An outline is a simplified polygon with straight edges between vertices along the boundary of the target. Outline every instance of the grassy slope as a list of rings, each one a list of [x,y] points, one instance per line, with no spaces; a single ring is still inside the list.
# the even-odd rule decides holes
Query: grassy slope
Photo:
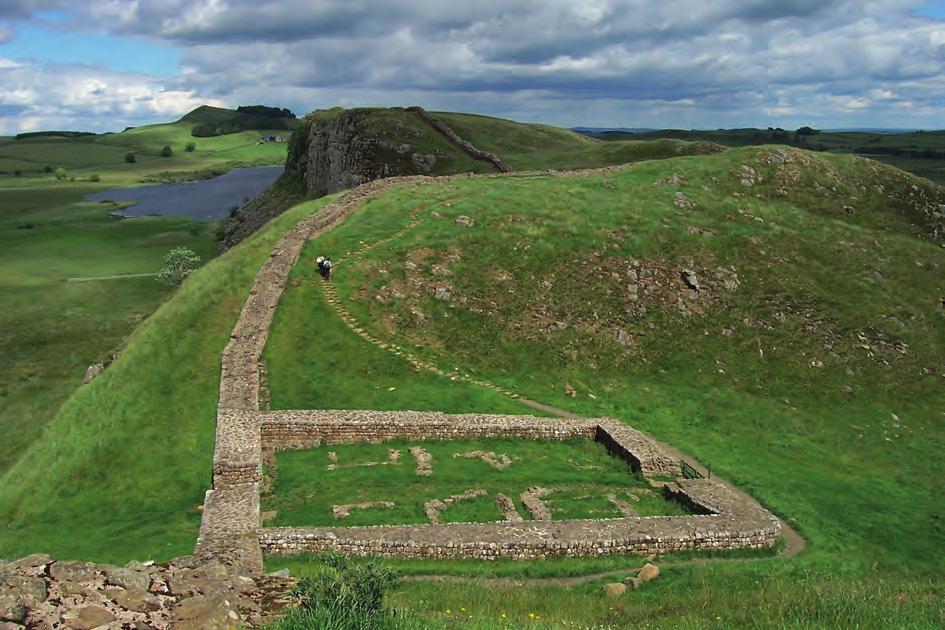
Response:
[[[945,186],[945,159],[914,158],[907,155],[889,155],[882,153],[883,149],[893,149],[908,152],[914,150],[932,149],[938,151],[945,150],[945,131],[927,132],[893,133],[887,134],[860,132],[823,132],[808,137],[799,145],[792,139],[791,144],[814,150],[841,153],[857,152],[931,180]],[[689,141],[707,141],[735,147],[753,146],[777,142],[768,130],[749,129],[710,130],[675,130],[671,129],[637,133],[617,132],[607,132],[596,135],[604,139],[624,141],[632,139],[651,140],[665,138]]]
[[[78,189],[72,186],[48,190],[0,190],[0,239],[5,244],[0,250],[0,375],[0,431],[5,436],[0,445],[0,472],[5,471],[43,429],[58,407],[80,383],[88,364],[107,360],[139,322],[156,308],[170,290],[151,277],[68,283],[67,278],[153,272],[161,268],[163,257],[174,245],[191,248],[205,260],[215,255],[211,226],[181,218],[147,218],[131,220],[112,219],[101,205],[74,201]]]
[[[40,138],[0,142],[0,171],[21,169],[23,176],[0,175],[0,303],[0,433],[7,436],[0,445],[0,473],[6,470],[54,416],[58,407],[80,383],[88,364],[108,359],[140,321],[157,307],[170,291],[150,277],[77,283],[66,282],[66,278],[157,272],[162,267],[164,254],[176,245],[193,249],[206,261],[216,255],[214,225],[181,218],[148,217],[118,220],[107,215],[114,205],[82,202],[83,195],[117,186],[130,185],[166,170],[181,172],[224,167],[234,162],[277,164],[284,160],[286,144],[256,144],[257,132],[195,140],[190,136],[191,122],[141,127],[124,133],[72,139]],[[40,173],[44,164],[62,165],[80,181],[56,181],[53,175]],[[164,159],[158,154],[166,143],[174,147],[174,157]],[[129,150],[136,152],[137,162],[128,165],[123,158]],[[188,154],[183,148],[191,139],[197,142],[197,151]],[[91,174],[100,174],[101,182],[87,182]]]
[[[719,149],[708,143],[692,143],[669,140],[650,142],[631,141],[611,142],[598,141],[567,130],[545,125],[519,123],[480,115],[436,112],[436,116],[451,126],[458,135],[483,150],[497,154],[515,170],[567,169],[585,168],[693,154],[710,153]]]
[[[222,258],[216,258],[188,279],[177,293],[135,331],[120,359],[90,385],[81,388],[66,402],[45,433],[0,480],[0,556],[14,556],[42,549],[63,557],[117,561],[148,557],[166,558],[191,551],[195,539],[204,489],[208,488],[221,353],[253,279],[279,237],[293,224],[325,203],[320,201],[300,205],[278,218]]]
[[[750,624],[768,614],[773,623],[827,625],[894,622],[915,627],[942,621],[942,508],[937,481],[938,455],[945,444],[943,373],[942,248],[920,238],[927,229],[911,205],[864,188],[878,184],[907,200],[913,193],[943,196],[919,180],[845,156],[812,156],[796,183],[765,159],[769,151],[748,149],[707,157],[645,163],[606,180],[533,178],[461,182],[427,189],[429,198],[460,192],[443,220],[426,220],[408,237],[376,249],[336,280],[352,311],[380,338],[389,335],[442,365],[457,365],[538,399],[589,414],[613,413],[687,450],[750,491],[797,526],[811,543],[808,552],[798,560],[674,569],[669,579],[615,613],[589,591],[549,595],[519,589],[498,597],[492,588],[410,585],[403,596],[432,612],[464,605],[485,628],[503,607],[520,615],[531,606],[563,622],[690,624],[719,616],[719,624]],[[719,301],[685,318],[673,306],[650,301],[646,314],[629,317],[619,296],[627,280],[612,281],[609,259],[630,257],[670,269],[675,279],[683,268],[736,267],[741,286],[731,293],[708,289]],[[425,288],[438,281],[430,272],[446,251],[461,256],[452,267],[453,294],[498,307],[492,317],[433,300]],[[407,289],[408,299],[387,305],[373,298],[386,285],[405,289],[402,261],[417,251],[431,253],[421,258],[421,293]],[[522,314],[538,303],[549,308],[546,318],[570,317],[565,331],[539,334]],[[744,163],[766,177],[752,189],[739,184]],[[678,187],[696,203],[695,209],[679,210],[671,202]],[[629,350],[612,341],[618,325],[636,337]],[[483,260],[511,274],[511,283],[495,282]],[[405,315],[408,308],[421,308],[430,319],[422,328]],[[449,218],[463,213],[476,218],[476,228],[461,229]],[[653,184],[675,172],[688,178],[680,187]],[[564,395],[565,383],[579,390],[576,400]],[[712,230],[714,235],[694,234],[689,225]]]

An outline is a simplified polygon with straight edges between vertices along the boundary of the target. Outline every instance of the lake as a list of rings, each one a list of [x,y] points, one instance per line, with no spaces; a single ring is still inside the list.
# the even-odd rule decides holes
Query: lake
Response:
[[[226,219],[234,206],[242,207],[247,199],[253,199],[271,185],[283,173],[283,166],[272,166],[235,169],[221,176],[211,179],[179,184],[165,184],[107,190],[85,196],[88,201],[136,201],[134,205],[116,212],[120,216],[133,217],[151,215],[187,216],[196,220],[207,221]]]

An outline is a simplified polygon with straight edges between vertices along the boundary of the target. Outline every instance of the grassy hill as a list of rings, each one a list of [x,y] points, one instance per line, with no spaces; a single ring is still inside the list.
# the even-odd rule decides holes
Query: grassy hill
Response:
[[[266,353],[274,404],[466,410],[472,401],[483,412],[515,409],[516,402],[473,385],[438,381],[353,335],[326,304],[312,271],[315,255],[329,253],[339,263],[335,281],[342,300],[364,328],[426,360],[583,414],[616,416],[688,451],[753,494],[805,534],[810,549],[797,559],[758,558],[668,568],[660,580],[614,605],[595,584],[574,589],[409,583],[396,599],[419,611],[431,627],[582,626],[726,627],[752,625],[929,627],[942,624],[943,515],[938,478],[940,450],[945,446],[945,364],[942,189],[894,169],[863,159],[767,147],[644,162],[617,173],[564,178],[538,174],[432,184],[388,193],[306,247],[279,309]],[[255,272],[283,231],[324,202],[310,202],[289,211],[187,280],[180,291],[137,329],[120,359],[101,377],[72,396],[43,435],[0,480],[0,557],[40,550],[87,559],[165,558],[188,550],[196,535],[199,502],[209,480],[219,356]],[[347,255],[406,226],[412,209],[431,199],[417,227],[358,256]],[[474,219],[470,228],[454,221],[461,214]],[[565,574],[575,566],[550,563]]]
[[[481,115],[435,112],[436,116],[444,121],[461,137],[481,149],[498,155],[515,170],[570,169],[586,168],[687,155],[707,154],[723,150],[722,146],[701,140],[669,139],[652,142],[629,139],[607,142],[548,125],[520,123]]]
[[[89,364],[109,361],[134,329],[171,291],[146,274],[160,271],[165,253],[177,245],[191,248],[206,261],[216,256],[215,226],[179,217],[116,218],[109,214],[117,206],[82,201],[85,195],[110,188],[149,182],[190,180],[221,173],[236,165],[284,163],[286,143],[258,143],[259,131],[198,139],[191,136],[194,121],[179,122],[141,127],[120,133],[80,137],[35,137],[0,140],[0,290],[0,435],[0,473],[4,472],[43,431],[65,399],[79,386]],[[68,178],[61,181],[46,169],[65,168]],[[172,146],[172,157],[160,157],[164,145]],[[136,154],[134,164],[124,160],[128,152]],[[194,152],[184,151],[188,142],[197,143]],[[78,283],[73,279],[103,278]]]
[[[838,153],[854,153],[878,160],[931,180],[945,186],[945,131],[926,131],[891,133],[846,131],[824,132],[798,137],[791,131],[746,128],[742,129],[700,130],[681,130],[671,129],[636,132],[609,131],[587,134],[600,140],[625,142],[631,140],[641,141],[663,139],[711,142],[732,147],[755,146],[773,143],[787,144],[805,149]]]

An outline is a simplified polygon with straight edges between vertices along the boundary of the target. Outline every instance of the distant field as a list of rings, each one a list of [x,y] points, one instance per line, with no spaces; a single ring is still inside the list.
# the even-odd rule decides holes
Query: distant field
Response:
[[[635,133],[625,132],[602,132],[588,135],[601,140],[623,142],[637,140],[672,139],[690,141],[706,141],[734,147],[770,144],[786,144],[811,150],[839,153],[854,153],[877,160],[945,185],[945,131],[893,133],[843,132],[822,132],[798,138],[792,131],[780,133],[776,131],[757,129],[705,130],[679,130],[669,129]]]
[[[190,122],[143,127],[122,133],[74,138],[44,137],[0,139],[0,289],[0,435],[0,474],[7,470],[53,419],[59,406],[82,382],[86,367],[95,362],[109,363],[133,329],[172,292],[153,277],[133,275],[159,272],[166,252],[179,245],[196,251],[205,263],[216,255],[215,225],[181,218],[146,217],[122,220],[108,215],[114,204],[84,202],[84,195],[105,189],[133,185],[147,178],[166,179],[168,170],[185,180],[206,169],[224,171],[235,164],[281,164],[285,159],[286,143],[256,144],[261,131],[209,138],[192,138]],[[61,182],[47,169],[65,168],[68,178]],[[70,278],[104,277],[110,279],[69,283]],[[160,157],[162,146],[171,145],[173,157]],[[135,152],[135,163],[125,162],[127,152]],[[185,152],[187,142],[196,142],[196,151]]]

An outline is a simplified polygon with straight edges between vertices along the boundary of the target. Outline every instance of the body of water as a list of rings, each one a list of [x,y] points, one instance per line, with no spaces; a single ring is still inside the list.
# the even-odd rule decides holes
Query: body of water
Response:
[[[201,181],[179,184],[167,184],[107,190],[85,196],[88,201],[133,201],[138,203],[119,212],[122,216],[133,217],[150,215],[186,216],[203,221],[221,220],[228,217],[232,208],[244,205],[246,199],[253,199],[271,185],[283,173],[283,166],[272,166],[235,169],[219,177]]]

